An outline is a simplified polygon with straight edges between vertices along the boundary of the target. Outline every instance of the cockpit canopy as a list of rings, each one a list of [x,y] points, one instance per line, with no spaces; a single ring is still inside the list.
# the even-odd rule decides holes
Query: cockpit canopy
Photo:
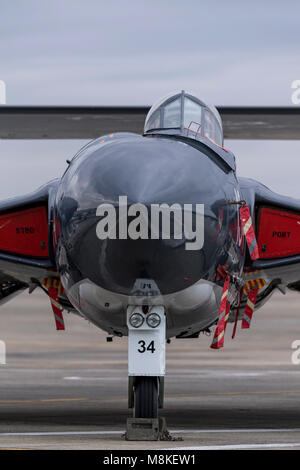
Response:
[[[223,134],[221,117],[215,107],[207,105],[196,97],[184,91],[182,91],[163,98],[153,105],[147,115],[144,128],[144,134],[158,133],[160,131],[173,130],[177,129],[179,134],[192,138],[205,137],[211,140],[222,147],[223,143]]]

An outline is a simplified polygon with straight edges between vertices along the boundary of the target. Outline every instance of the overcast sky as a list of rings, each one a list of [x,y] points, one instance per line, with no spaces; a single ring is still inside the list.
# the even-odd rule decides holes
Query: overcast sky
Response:
[[[0,79],[6,82],[8,104],[37,104],[150,105],[160,97],[175,89],[191,90],[204,100],[217,105],[291,105],[291,82],[300,78],[300,5],[298,1],[243,2],[239,1],[159,0],[80,1],[74,0],[0,0]],[[1,170],[0,175],[0,199],[28,192],[50,179],[63,173],[66,158],[70,158],[84,142],[79,141],[0,141]],[[225,145],[235,151],[239,176],[250,176],[264,182],[273,190],[300,198],[300,142],[227,141]]]

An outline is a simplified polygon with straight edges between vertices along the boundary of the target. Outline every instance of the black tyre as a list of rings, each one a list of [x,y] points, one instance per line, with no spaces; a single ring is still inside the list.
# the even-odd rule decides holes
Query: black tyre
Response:
[[[135,380],[134,390],[135,394],[134,399],[135,406],[134,407],[134,414],[135,418],[157,418],[158,414],[158,381],[157,377],[137,377]]]

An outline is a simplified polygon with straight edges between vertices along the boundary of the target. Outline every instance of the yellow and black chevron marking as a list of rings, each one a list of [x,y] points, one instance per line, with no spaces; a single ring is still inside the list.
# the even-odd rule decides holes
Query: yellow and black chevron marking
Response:
[[[266,280],[262,278],[257,278],[259,279],[251,280],[247,281],[244,286],[243,290],[243,294],[248,295],[249,291],[253,289],[260,289],[265,286],[266,282]]]
[[[64,289],[60,280],[56,278],[55,278],[48,277],[44,279],[42,283],[48,290],[50,288],[48,287],[53,287],[57,289],[58,291],[58,295],[62,295],[64,293]]]

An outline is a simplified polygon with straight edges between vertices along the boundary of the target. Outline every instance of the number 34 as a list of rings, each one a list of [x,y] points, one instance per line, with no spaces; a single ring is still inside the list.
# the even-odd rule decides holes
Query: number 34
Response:
[[[139,353],[145,353],[147,351],[151,351],[151,353],[154,353],[155,351],[154,341],[152,340],[146,347],[146,344],[144,340],[141,340],[137,343],[141,346],[140,347],[138,350]]]

